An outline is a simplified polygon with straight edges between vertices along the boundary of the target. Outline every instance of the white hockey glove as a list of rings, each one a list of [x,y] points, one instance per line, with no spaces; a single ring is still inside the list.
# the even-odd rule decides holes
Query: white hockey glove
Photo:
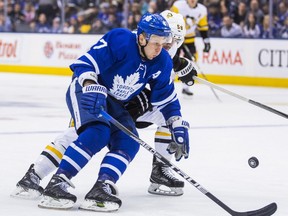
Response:
[[[174,154],[176,161],[178,161],[184,156],[185,160],[189,155],[189,137],[188,130],[190,127],[188,122],[182,120],[182,117],[178,116],[174,116],[169,118],[167,122],[167,126],[168,126],[172,135],[172,142],[168,145],[167,150],[170,154]]]
[[[186,58],[180,57],[179,61],[180,63],[178,67],[174,69],[180,81],[188,85],[188,86],[192,86],[194,83],[194,81],[193,76],[197,76],[197,67],[194,62]]]

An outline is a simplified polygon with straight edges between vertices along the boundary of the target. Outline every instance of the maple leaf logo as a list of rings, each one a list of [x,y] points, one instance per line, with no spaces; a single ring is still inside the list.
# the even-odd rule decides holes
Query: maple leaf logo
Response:
[[[140,76],[139,72],[135,72],[137,73],[131,74],[129,77],[128,75],[125,81],[122,76],[116,75],[113,80],[113,84],[111,89],[110,90],[110,91],[115,98],[121,100],[126,100],[129,96],[135,92],[144,85],[142,84],[144,83],[137,83],[139,80]]]

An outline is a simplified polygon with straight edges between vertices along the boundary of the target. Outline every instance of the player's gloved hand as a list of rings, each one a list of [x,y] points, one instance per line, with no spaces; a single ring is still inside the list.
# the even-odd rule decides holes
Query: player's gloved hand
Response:
[[[185,160],[189,155],[189,137],[188,130],[190,127],[188,122],[182,120],[182,117],[178,116],[172,116],[174,117],[170,117],[167,123],[168,126],[172,135],[172,142],[168,145],[167,150],[170,154],[174,154],[176,161],[178,161],[184,156]]]
[[[203,52],[209,53],[207,52],[209,52],[211,48],[210,39],[209,38],[205,38],[203,41],[204,43],[204,47]]]
[[[106,110],[106,105],[107,91],[106,87],[103,86],[98,84],[91,84],[82,88],[82,92],[83,92],[81,100],[81,104],[83,108],[92,114],[98,115],[102,109]]]
[[[141,116],[152,107],[150,100],[151,91],[148,89],[146,88],[140,92],[139,95],[138,95],[133,98],[127,103],[125,105],[126,110],[129,112],[132,117],[134,121]]]
[[[188,86],[192,86],[194,83],[194,81],[193,76],[197,76],[197,67],[194,62],[186,58],[180,57],[180,62],[181,62],[178,68],[177,67],[177,72],[175,69],[175,72],[177,75],[180,81],[188,85]]]

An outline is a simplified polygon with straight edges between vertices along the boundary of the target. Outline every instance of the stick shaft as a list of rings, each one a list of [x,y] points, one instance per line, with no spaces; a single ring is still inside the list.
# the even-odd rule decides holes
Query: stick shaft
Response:
[[[179,168],[168,160],[149,145],[134,134],[128,129],[123,125],[107,113],[105,111],[101,110],[101,115],[105,118],[111,123],[121,130],[147,150],[154,155],[164,163],[167,165],[182,177],[204,194],[225,210],[232,215],[235,213],[234,211],[217,198],[212,194],[209,192],[197,182],[185,173]]]
[[[191,53],[188,47],[184,44],[183,45],[183,46],[186,52],[189,56],[192,62],[193,61],[195,63],[198,68],[198,69],[203,77],[204,79],[208,81],[208,80],[206,76],[203,71],[202,71],[197,63],[195,58]],[[221,101],[219,97],[212,87],[210,88],[216,98],[220,103]]]
[[[149,145],[134,134],[128,129],[115,119],[107,113],[105,111],[101,110],[101,115],[114,125],[121,130],[131,138],[135,140],[137,142],[143,147],[167,165],[176,172],[182,177],[195,187],[202,193],[204,194],[217,204],[228,213],[233,216],[270,216],[276,212],[277,208],[277,207],[276,203],[272,203],[258,210],[243,212],[238,212],[233,210],[208,191],[179,168],[173,164],[168,160]]]
[[[249,103],[266,110],[278,115],[287,119],[288,119],[288,114],[286,114],[273,108],[258,102],[242,96],[226,89],[212,83],[206,80],[200,78],[196,76],[193,76],[193,79],[198,81],[200,83],[207,85],[225,93],[232,96],[237,98],[241,100]]]

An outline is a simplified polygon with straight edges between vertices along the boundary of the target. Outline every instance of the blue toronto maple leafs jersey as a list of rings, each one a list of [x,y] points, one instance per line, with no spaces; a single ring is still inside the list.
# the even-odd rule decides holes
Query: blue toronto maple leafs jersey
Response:
[[[166,52],[163,48],[160,54],[152,60],[144,60],[140,55],[137,40],[137,35],[126,29],[122,28],[118,28],[112,30],[103,36],[89,51],[79,58],[70,67],[74,74],[74,78],[78,78],[79,83],[86,79],[92,79],[96,81],[100,84],[106,87],[109,95],[121,101],[126,102],[141,92],[147,83],[149,84],[151,89],[151,102],[153,106],[159,106],[166,120],[171,116],[180,115],[180,105],[175,90],[174,85],[170,77],[172,69],[172,61],[167,51]]]

